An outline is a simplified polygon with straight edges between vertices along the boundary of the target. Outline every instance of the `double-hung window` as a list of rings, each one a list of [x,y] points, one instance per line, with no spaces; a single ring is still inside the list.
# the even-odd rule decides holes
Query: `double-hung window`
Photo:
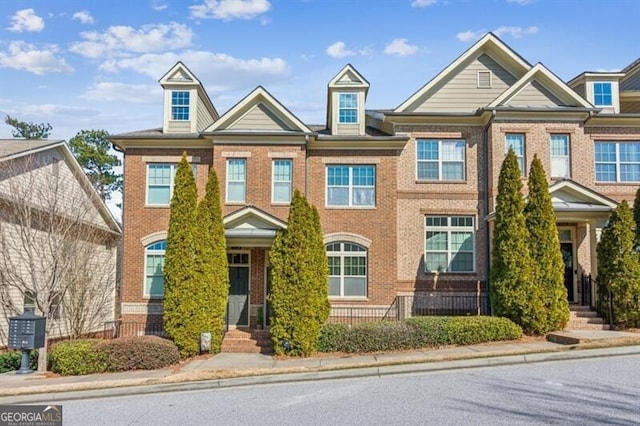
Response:
[[[163,271],[166,247],[166,241],[164,240],[151,244],[145,248],[145,277],[144,296],[151,298],[160,298],[164,296],[164,280]]]
[[[245,201],[246,191],[246,159],[229,159],[227,162],[226,184],[227,189],[226,194],[226,201],[230,203],[240,203]]]
[[[551,147],[550,145],[551,153],[551,177],[559,177],[566,178],[570,177],[570,140],[569,135],[563,134],[554,134],[550,136]]]
[[[339,123],[358,123],[358,101],[356,93],[339,93]]]
[[[184,121],[189,120],[190,110],[190,93],[187,91],[171,91],[171,119],[174,120]]]
[[[475,272],[475,265],[474,220],[473,216],[436,216],[426,215],[425,220],[425,231],[426,235],[425,246],[425,269],[429,272]]]
[[[525,156],[525,138],[524,134],[512,134],[505,134],[505,154],[507,154],[510,147],[513,148],[514,152],[516,156],[519,168],[520,168],[521,176],[525,176],[526,172],[525,167],[526,167]]]
[[[635,183],[640,182],[640,141],[618,142],[600,141],[595,143],[595,164],[596,182],[630,182]]]
[[[326,202],[327,206],[366,207],[371,207],[375,206],[375,165],[329,165],[327,168],[327,193]]]
[[[150,206],[166,206],[170,204],[173,191],[175,175],[177,168],[177,164],[157,163],[147,165],[147,191],[146,204]],[[196,176],[196,165],[192,163],[192,173]]]
[[[346,242],[337,242],[326,245],[329,268],[329,297],[367,297],[367,249],[357,244]]]
[[[613,106],[612,93],[612,84],[609,82],[593,82],[594,100],[594,106]]]
[[[291,199],[292,175],[292,160],[286,159],[274,160],[272,168],[273,172],[272,185],[273,183],[272,194],[272,201],[275,203],[290,203]]]
[[[465,140],[445,140],[426,139],[417,141],[417,180],[461,181],[465,179]]]

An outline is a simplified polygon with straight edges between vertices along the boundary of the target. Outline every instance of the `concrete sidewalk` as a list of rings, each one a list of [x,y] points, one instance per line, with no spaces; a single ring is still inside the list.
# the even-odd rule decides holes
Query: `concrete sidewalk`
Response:
[[[65,399],[88,398],[149,393],[176,390],[199,389],[305,380],[310,380],[433,371],[569,359],[623,355],[640,354],[640,334],[614,331],[589,331],[578,330],[561,332],[563,336],[570,337],[575,344],[562,344],[549,341],[508,342],[373,354],[329,356],[322,355],[306,358],[283,358],[257,354],[240,354],[224,353],[214,356],[197,358],[171,368],[157,370],[61,377],[37,373],[20,375],[13,372],[0,375],[0,404],[61,401]]]

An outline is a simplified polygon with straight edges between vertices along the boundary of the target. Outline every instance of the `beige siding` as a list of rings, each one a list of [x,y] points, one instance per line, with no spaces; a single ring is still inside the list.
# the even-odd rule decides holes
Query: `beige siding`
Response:
[[[640,113],[640,102],[622,102],[621,105],[621,113]]]
[[[168,133],[190,133],[191,131],[191,125],[190,121],[169,121],[168,126]]]
[[[573,88],[573,89],[577,94],[586,99],[587,99],[587,97],[586,88],[584,83],[581,83],[574,87]]]
[[[197,127],[198,131],[202,131],[212,124],[214,121],[204,103],[202,99],[198,96],[197,109]]]
[[[533,81],[524,88],[515,96],[511,100],[507,102],[508,105],[516,107],[548,107],[563,106],[562,102],[539,83],[537,81]]]
[[[359,135],[360,133],[360,125],[357,123],[353,124],[338,124],[336,125],[336,129],[337,131],[333,133],[335,134],[342,135]]]
[[[273,131],[290,130],[277,116],[262,104],[259,104],[254,107],[237,122],[228,128],[231,130],[269,130]]]
[[[474,112],[477,108],[487,105],[513,84],[516,82],[516,78],[487,55],[483,54],[471,62],[439,87],[436,92],[415,109],[416,112]],[[477,87],[477,71],[492,71],[492,88],[481,88]]]

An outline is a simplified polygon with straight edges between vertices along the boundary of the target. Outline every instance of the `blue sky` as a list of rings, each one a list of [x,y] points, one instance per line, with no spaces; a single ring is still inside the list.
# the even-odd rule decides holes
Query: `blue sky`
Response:
[[[157,80],[180,59],[200,78],[219,112],[223,113],[260,84],[307,124],[324,124],[327,82],[348,62],[371,82],[366,108],[394,108],[414,93],[487,31],[493,31],[532,64],[540,61],[565,81],[586,70],[618,70],[638,58],[640,1],[634,0],[492,0],[470,1],[438,0],[111,0],[88,1],[70,0],[0,1],[0,117],[8,114],[25,121],[48,122],[54,127],[50,138],[68,139],[83,129],[104,129],[113,134],[162,126],[161,90]],[[10,129],[1,120],[0,138],[11,137]]]

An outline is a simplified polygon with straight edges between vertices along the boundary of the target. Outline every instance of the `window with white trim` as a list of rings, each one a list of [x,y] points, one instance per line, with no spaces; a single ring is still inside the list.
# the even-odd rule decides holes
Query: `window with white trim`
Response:
[[[367,297],[367,249],[360,245],[348,242],[335,242],[327,245],[326,248],[329,266],[329,297]]]
[[[628,182],[635,183],[640,182],[640,141],[626,141],[622,142],[606,141],[595,142],[595,178],[596,182]]]
[[[339,93],[339,123],[358,123],[358,95],[355,93]]]
[[[240,203],[245,201],[246,191],[246,159],[234,159],[236,158],[227,160],[226,187],[226,201],[230,203]]]
[[[418,139],[417,144],[417,180],[424,180],[451,181],[461,181],[465,179],[465,140],[447,140],[425,139]]]
[[[176,170],[177,172],[177,164],[159,163],[147,164],[147,187],[146,204],[153,206],[165,206],[169,205],[172,198]],[[197,166],[193,163],[192,170],[195,178]]]
[[[550,136],[551,162],[551,177],[559,177],[566,178],[570,177],[570,137],[566,134],[554,134]]]
[[[371,207],[375,206],[375,165],[327,165],[327,181],[326,204],[328,206],[363,207]]]
[[[612,82],[593,82],[594,102],[594,106],[613,106],[612,91]]]
[[[526,175],[525,148],[525,138],[524,134],[509,133],[505,135],[505,156],[508,152],[510,147],[512,147],[517,158],[518,165],[520,169],[521,177]]]
[[[425,271],[430,272],[475,272],[475,232],[473,216],[438,216],[426,215],[425,220]]]
[[[171,119],[179,121],[185,121],[189,120],[190,112],[190,95],[189,91],[171,91]]]
[[[279,160],[273,160],[272,167],[273,171],[272,176],[272,199],[273,203],[290,203],[291,199],[292,175],[292,160],[288,159],[283,159]]]
[[[149,245],[145,249],[145,275],[144,296],[151,298],[160,298],[164,297],[164,278],[163,271],[166,247],[166,240],[162,240]]]

